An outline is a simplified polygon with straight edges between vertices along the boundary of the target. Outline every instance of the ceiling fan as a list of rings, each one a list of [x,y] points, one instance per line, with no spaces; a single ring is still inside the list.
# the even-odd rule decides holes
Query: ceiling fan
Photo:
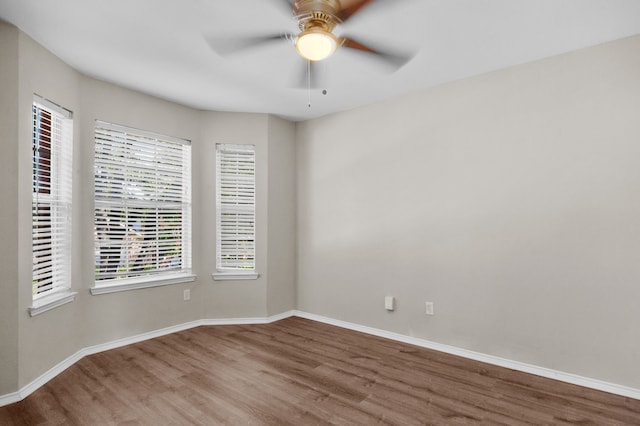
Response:
[[[297,21],[300,32],[297,34],[286,32],[248,37],[219,39],[215,38],[207,40],[211,47],[220,54],[227,54],[283,40],[294,44],[297,52],[301,57],[308,61],[310,66],[315,62],[325,60],[335,53],[341,47],[363,52],[383,61],[395,69],[399,68],[411,59],[413,55],[406,52],[396,51],[359,41],[352,37],[344,35],[336,36],[333,32],[336,27],[343,24],[371,3],[384,3],[389,4],[398,3],[398,0],[278,0],[289,10]]]

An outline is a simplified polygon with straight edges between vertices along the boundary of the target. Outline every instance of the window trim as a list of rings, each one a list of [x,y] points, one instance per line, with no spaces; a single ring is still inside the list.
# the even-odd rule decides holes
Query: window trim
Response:
[[[257,185],[256,181],[257,155],[255,144],[227,143],[215,143],[215,169],[216,179],[215,188],[216,208],[215,219],[216,241],[215,271],[212,275],[213,280],[256,280],[260,275],[256,272],[257,260],[257,246],[256,242],[257,232],[256,222],[257,216],[257,206],[256,199]],[[221,178],[221,165],[220,167],[221,155],[225,154],[226,149],[226,154],[231,155],[232,150],[243,151],[251,150],[253,165],[253,180],[252,207],[253,237],[252,268],[247,268],[223,266],[221,263],[222,252],[221,243],[222,232],[221,225],[222,219],[221,196],[220,192]],[[243,211],[239,208],[237,212]]]
[[[172,275],[167,275],[138,278],[133,278],[117,280],[117,284],[104,285],[91,287],[90,290],[91,295],[99,295],[148,288],[165,286],[196,281],[197,276],[190,273],[177,273]]]
[[[33,302],[32,305],[28,309],[29,315],[32,317],[39,315],[45,312],[74,301],[76,296],[78,293],[67,289],[43,296]]]
[[[62,283],[58,282],[55,277],[59,274],[54,266],[51,277],[52,281],[51,288],[40,293],[34,292],[33,283],[34,264],[32,262],[31,297],[31,304],[27,311],[31,317],[71,302],[75,299],[77,292],[71,291],[72,275],[71,255],[72,251],[73,209],[73,147],[74,141],[72,112],[35,93],[31,105],[32,111],[31,115],[33,127],[37,121],[33,111],[37,109],[48,112],[61,126],[59,137],[54,139],[53,129],[49,130],[51,156],[50,163],[49,194],[35,195],[41,193],[34,190],[34,176],[31,177],[32,229],[32,258],[34,254],[34,215],[33,210],[34,202],[42,200],[49,205],[52,217],[57,209],[61,207],[66,210],[67,217],[62,228],[63,240],[61,244],[55,243],[58,239],[57,234],[51,234],[49,243],[53,254],[54,249],[62,250],[61,257],[69,257],[61,267],[66,278]],[[36,134],[32,126],[31,146],[33,150]],[[32,168],[36,167],[34,160],[34,155],[32,151],[30,164]],[[61,157],[53,162],[54,154]],[[60,195],[53,195],[54,190]]]
[[[147,288],[156,287],[195,281],[197,277],[192,273],[192,260],[193,240],[192,231],[193,201],[191,189],[193,184],[193,176],[191,160],[191,141],[129,127],[96,120],[94,130],[94,139],[98,128],[108,131],[112,131],[178,144],[189,147],[188,182],[187,190],[189,195],[188,200],[189,215],[181,230],[186,236],[187,246],[182,254],[185,258],[185,263],[181,270],[157,271],[153,274],[114,279],[94,280],[93,285],[89,288],[91,295],[98,295]],[[96,221],[95,216],[96,196],[94,188],[94,215],[93,222],[95,227]],[[105,205],[110,203],[106,201]]]
[[[240,271],[234,272],[225,271],[221,272],[217,272],[212,274],[213,281],[227,281],[250,280],[257,280],[260,276],[260,274],[255,272],[246,272],[244,273]]]

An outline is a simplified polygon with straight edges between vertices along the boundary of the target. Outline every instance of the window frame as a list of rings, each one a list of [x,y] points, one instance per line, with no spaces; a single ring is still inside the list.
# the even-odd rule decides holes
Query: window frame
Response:
[[[73,112],[34,93],[31,109],[32,125],[31,144],[31,169],[32,253],[32,303],[28,310],[31,317],[73,301],[77,293],[71,290],[72,280],[73,174]],[[42,156],[45,151],[48,155]]]
[[[215,143],[215,160],[216,184],[215,188],[216,208],[216,272],[212,274],[213,280],[254,280],[260,277],[256,270],[257,260],[256,227],[256,146],[252,144],[239,144]],[[243,245],[249,249],[245,254],[249,259],[239,259]],[[223,202],[224,198],[229,200],[228,204]],[[236,220],[230,220],[234,215]],[[230,236],[235,233],[236,237]]]
[[[195,277],[192,272],[192,190],[191,141],[97,120],[94,129],[94,229],[95,265],[94,284],[90,290],[94,295],[195,281]],[[106,258],[117,258],[116,271],[100,271],[103,267],[112,268],[114,262],[102,262],[103,251],[107,252]],[[114,217],[121,222],[117,224],[124,232],[103,224]],[[113,256],[113,235],[118,256]]]

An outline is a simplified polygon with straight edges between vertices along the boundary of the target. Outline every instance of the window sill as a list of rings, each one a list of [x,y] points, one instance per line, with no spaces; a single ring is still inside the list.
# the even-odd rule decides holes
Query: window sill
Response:
[[[196,276],[191,274],[176,274],[171,276],[157,277],[142,279],[117,280],[116,283],[99,285],[90,288],[91,295],[98,295],[147,288],[163,286],[181,283],[191,282],[195,281]]]
[[[246,280],[255,280],[259,278],[260,274],[253,272],[217,272],[212,274],[213,281],[225,281]]]
[[[55,308],[74,301],[77,292],[73,292],[69,290],[66,290],[61,292],[43,297],[35,301],[32,306],[28,308],[29,314],[32,318],[33,317],[40,314]]]

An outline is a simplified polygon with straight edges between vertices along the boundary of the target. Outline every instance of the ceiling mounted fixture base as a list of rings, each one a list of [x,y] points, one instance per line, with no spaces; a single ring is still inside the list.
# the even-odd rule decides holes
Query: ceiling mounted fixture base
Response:
[[[296,0],[293,4],[292,8],[293,14],[298,21],[300,30],[304,32],[312,27],[320,27],[329,32],[330,32],[339,24],[343,22],[338,16],[341,7],[339,1],[335,0]]]

